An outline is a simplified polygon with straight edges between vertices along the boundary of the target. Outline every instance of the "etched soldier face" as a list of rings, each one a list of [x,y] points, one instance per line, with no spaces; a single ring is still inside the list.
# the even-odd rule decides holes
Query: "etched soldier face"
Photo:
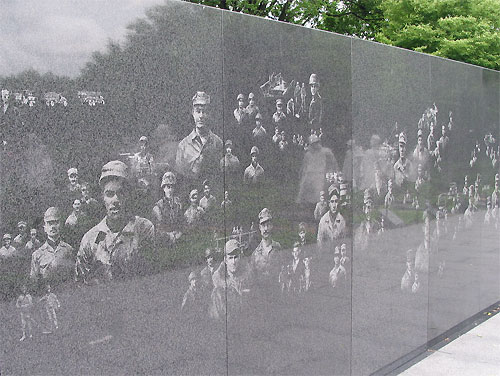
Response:
[[[298,247],[294,247],[292,251],[292,255],[294,260],[298,260],[299,256],[301,252],[301,249]]]
[[[210,115],[208,106],[206,105],[197,104],[193,106],[193,110],[192,113],[196,128],[201,134],[206,134],[208,131],[208,123]]]
[[[128,198],[128,193],[126,190],[125,183],[120,179],[113,179],[106,182],[103,189],[103,199],[106,210],[107,216],[110,220],[118,220],[124,218],[125,214],[125,210]]]
[[[422,177],[422,166],[420,163],[417,168],[418,177]]]
[[[340,262],[340,258],[338,256],[334,256],[334,262],[335,266],[339,266]]]
[[[442,129],[442,136],[445,137],[446,135],[446,128],[443,124]]]
[[[11,243],[11,239],[9,238],[4,238],[2,241],[2,242],[5,247],[9,247]]]
[[[23,232],[24,234],[26,230],[26,226],[23,224],[21,225],[19,225],[18,228],[19,233],[23,234]]]
[[[420,134],[420,136],[418,136],[417,142],[419,147],[422,147],[423,145],[423,138]]]
[[[76,199],[75,199],[73,204],[73,208],[75,212],[79,212],[81,207],[81,203],[80,200]]]
[[[319,83],[315,82],[316,83],[311,83],[310,86],[311,93],[313,96],[316,95],[319,89]]]
[[[73,173],[69,175],[68,178],[71,185],[76,185],[78,182],[78,175]]]
[[[253,165],[256,165],[258,160],[257,157],[257,153],[256,155],[255,153],[251,155],[251,161]]]
[[[31,239],[34,239],[32,240],[36,239],[37,234],[37,230],[35,229],[31,229],[30,232]]]
[[[273,226],[272,222],[269,220],[259,224],[259,228],[261,233],[262,238],[266,240],[269,239],[270,239]]]
[[[206,262],[207,264],[210,268],[213,267],[214,263],[214,257],[211,255],[210,255],[206,257]]]
[[[238,98],[238,106],[241,110],[244,106],[244,101],[241,97],[239,100]]]
[[[329,202],[329,207],[331,214],[335,214],[337,212],[338,208],[339,199],[337,195],[335,194],[333,194],[330,199]]]
[[[166,198],[170,199],[173,197],[175,186],[174,184],[168,184],[168,183],[164,185],[163,190]]]
[[[399,151],[400,157],[404,157],[406,153],[406,144],[404,143],[399,143]]]
[[[320,202],[325,202],[326,199],[325,194],[323,191],[320,193]]]
[[[344,242],[341,246],[340,250],[341,252],[341,256],[344,257],[345,257],[347,252],[346,245]]]
[[[364,206],[364,212],[367,219],[371,219],[372,209],[372,203],[371,201],[367,201]]]
[[[227,200],[229,200],[229,195],[228,191],[225,191],[224,195],[224,199]]]
[[[60,231],[60,220],[54,219],[56,220],[45,220],[44,223],[44,230],[49,238],[55,239],[59,237]]]
[[[147,148],[147,143],[143,141],[141,142],[140,143],[140,150],[141,152],[145,152]]]
[[[192,205],[195,205],[197,203],[198,199],[198,192],[199,191],[195,190],[190,194],[190,201]]]
[[[82,197],[85,199],[88,198],[88,187],[84,185],[82,185],[81,188]]]
[[[230,146],[226,147],[226,153],[227,155],[231,155],[232,153],[232,148],[233,147]]]
[[[231,272],[231,274],[236,272],[238,268],[240,259],[238,254],[228,254],[230,255],[226,255],[226,259],[225,260],[227,269],[230,274]]]
[[[204,195],[207,197],[211,196],[210,195],[210,187],[207,185],[205,185],[204,188]]]
[[[302,231],[299,232],[299,237],[301,241],[305,241],[306,233],[306,232],[302,230]]]
[[[250,106],[254,106],[255,104],[255,100],[252,96],[252,98],[249,98],[249,104]]]

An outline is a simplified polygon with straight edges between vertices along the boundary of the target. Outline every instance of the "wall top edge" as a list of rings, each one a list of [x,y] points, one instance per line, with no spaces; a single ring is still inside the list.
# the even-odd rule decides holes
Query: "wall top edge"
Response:
[[[371,43],[386,47],[417,54],[454,63],[461,64],[475,68],[480,68],[478,69],[495,72],[500,75],[500,71],[460,61],[425,53],[411,50],[396,46],[381,43],[376,41],[368,40],[353,36],[349,36],[330,31],[323,30],[286,22],[243,13],[208,6],[201,4],[192,3],[182,0],[165,0],[165,3],[170,2],[189,4],[188,6],[193,6],[212,9],[221,12],[221,14],[227,13],[241,16],[254,18],[266,22],[273,22],[293,27],[303,28],[313,32],[322,33],[338,37],[350,39],[354,43],[358,42]]]

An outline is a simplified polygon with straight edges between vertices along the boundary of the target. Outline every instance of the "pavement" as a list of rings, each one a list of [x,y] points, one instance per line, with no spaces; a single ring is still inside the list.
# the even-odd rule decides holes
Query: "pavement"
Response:
[[[439,348],[434,348],[427,351],[428,356],[418,362],[399,374],[404,376],[449,375],[458,375],[465,376],[469,375],[480,376],[493,376],[500,375],[500,315],[496,314],[490,318],[474,327],[469,331],[464,333],[454,340],[445,342],[450,342]]]

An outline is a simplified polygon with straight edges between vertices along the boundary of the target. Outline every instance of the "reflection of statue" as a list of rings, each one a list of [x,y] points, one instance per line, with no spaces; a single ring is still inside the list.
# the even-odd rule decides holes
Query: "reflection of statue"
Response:
[[[406,135],[402,132],[399,137],[399,158],[394,165],[394,180],[395,184],[399,187],[403,186],[406,182],[410,180],[411,164],[410,160],[406,156]]]
[[[318,78],[316,74],[311,74],[309,82],[310,87],[311,91],[312,97],[309,107],[309,118],[308,116],[309,123],[313,128],[317,128],[321,125],[323,112],[322,98],[319,92],[320,83]]]
[[[370,140],[370,149],[366,150],[364,157],[362,160],[360,168],[360,183],[358,188],[362,189],[371,188],[375,188],[375,179],[374,172],[377,168],[381,168],[382,163],[381,160],[383,157],[383,152],[381,148],[381,138],[377,135],[373,135]]]
[[[324,186],[325,182],[324,178],[326,173],[330,171],[338,171],[338,166],[335,157],[330,149],[322,146],[320,142],[319,137],[315,135],[311,135],[309,139],[310,146],[305,154],[300,174],[300,178],[299,191],[296,202],[299,203],[316,203],[317,197],[319,197],[320,192],[324,190]]]

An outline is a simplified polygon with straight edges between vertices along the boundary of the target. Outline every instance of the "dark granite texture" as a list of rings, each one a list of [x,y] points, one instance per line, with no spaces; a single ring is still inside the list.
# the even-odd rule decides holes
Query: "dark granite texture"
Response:
[[[307,143],[311,128],[323,130],[322,145],[331,149],[337,162],[337,168],[323,171],[321,175],[342,169],[346,148],[346,142],[350,137],[350,42],[347,38],[305,30],[295,26],[227,13],[223,15],[225,113],[224,117],[225,138],[233,141],[235,153],[246,167],[250,162],[250,150],[254,144],[260,148],[259,161],[265,171],[265,181],[240,187],[241,177],[226,173],[226,185],[236,200],[248,200],[247,210],[238,215],[226,210],[226,229],[230,232],[235,225],[241,225],[246,230],[253,224],[257,232],[247,252],[251,254],[261,240],[258,213],[264,206],[272,210],[273,239],[281,243],[283,264],[291,264],[293,243],[299,240],[299,223],[304,222],[306,229],[306,245],[302,247],[302,257],[311,257],[312,287],[308,292],[282,294],[279,290],[278,275],[273,275],[267,287],[256,287],[255,295],[248,299],[246,313],[232,313],[230,305],[227,321],[228,374],[350,374],[351,341],[350,264],[347,271],[347,281],[335,290],[329,285],[328,276],[333,266],[334,245],[321,253],[315,247],[318,224],[313,215],[315,204],[319,199],[319,191],[311,198],[299,193],[302,182],[300,172],[305,154],[303,148],[293,144],[293,134],[303,136]],[[266,97],[260,89],[272,73],[281,73],[283,80],[305,82],[306,98],[305,112],[296,117],[287,112],[287,122],[279,128],[284,130],[289,143],[283,150],[271,142],[264,143],[252,138],[251,131],[256,124],[237,126],[232,110],[236,108],[238,93],[243,94],[247,106],[249,93],[253,92],[262,117],[262,123],[270,138],[274,132],[272,116],[276,109],[274,97]],[[308,124],[308,105],[311,99],[309,79],[312,72],[318,75],[323,105],[323,116],[321,124],[312,126]],[[336,244],[346,243],[349,258],[351,254],[351,242],[349,236],[338,240]],[[294,95],[284,93],[284,109]]]
[[[374,228],[368,236],[360,224],[354,235],[352,296],[353,308],[353,337],[352,374],[368,374],[426,343],[427,331],[428,273],[419,273],[420,285],[417,292],[411,292],[414,276],[407,289],[401,290],[402,278],[406,269],[407,251],[412,250],[410,257],[414,265],[416,249],[423,243],[422,212],[411,207],[411,202],[403,204],[403,197],[407,190],[414,192],[410,183],[407,187],[398,187],[394,184],[394,201],[388,209],[384,208],[388,177],[392,175],[394,161],[385,164],[384,157],[378,162],[383,180],[383,187],[379,196],[374,183],[374,151],[367,151],[361,164],[364,169],[359,175],[359,189],[371,188]],[[404,131],[407,136],[407,155],[411,156],[416,144],[418,122],[425,109],[432,106],[431,89],[429,79],[429,62],[426,56],[353,39],[352,48],[353,120],[353,139],[365,150],[370,149],[370,139],[374,133],[397,149],[399,133]],[[363,191],[356,195],[354,218],[360,220],[363,216]],[[376,235],[384,218],[384,232]],[[401,220],[407,224],[402,226]]]

